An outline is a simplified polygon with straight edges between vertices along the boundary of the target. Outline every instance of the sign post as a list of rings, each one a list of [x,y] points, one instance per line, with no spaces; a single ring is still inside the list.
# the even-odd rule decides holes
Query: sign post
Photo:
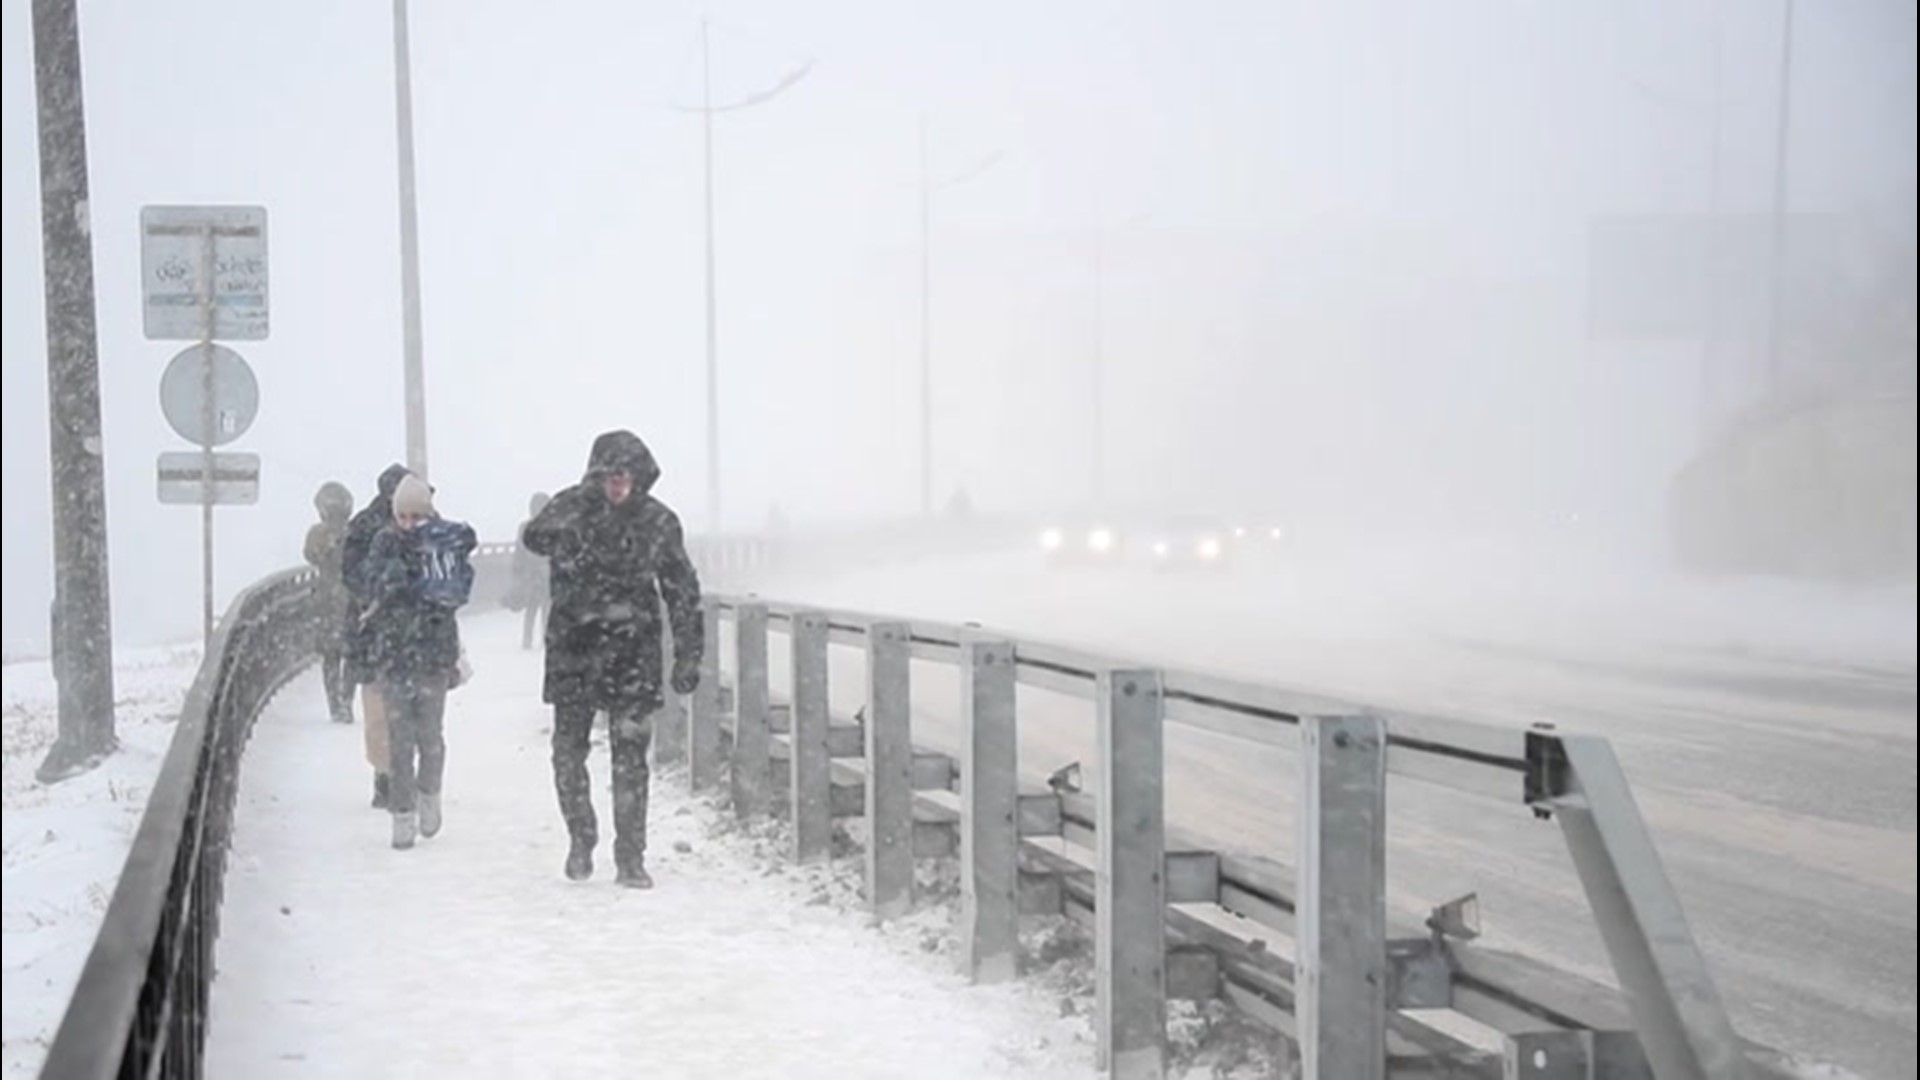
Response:
[[[202,526],[203,634],[210,644],[214,625],[214,572],[213,507],[221,500],[215,447],[224,442],[223,427],[236,435],[250,425],[259,396],[244,362],[227,350],[216,350],[215,339],[261,340],[268,334],[266,214],[260,207],[148,207],[142,209],[144,328],[149,340],[198,340],[198,416],[177,416],[169,406],[169,379],[162,378],[163,409],[177,432],[199,444],[199,500]],[[223,403],[222,354],[235,360],[249,390],[237,402],[231,389]],[[163,454],[160,473],[161,501],[168,501],[169,461]],[[258,464],[252,459],[253,495],[257,499]],[[179,397],[181,379],[173,378],[174,396]],[[172,378],[182,355],[167,372]],[[183,472],[174,461],[173,475]]]

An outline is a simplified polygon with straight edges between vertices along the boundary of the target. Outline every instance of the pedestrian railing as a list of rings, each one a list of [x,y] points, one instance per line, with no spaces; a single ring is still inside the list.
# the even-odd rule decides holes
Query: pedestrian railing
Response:
[[[696,790],[728,790],[736,812],[751,818],[783,805],[798,860],[827,858],[834,819],[864,817],[866,897],[885,918],[912,908],[915,860],[959,857],[964,964],[980,982],[1015,976],[1022,915],[1068,914],[1095,924],[1100,1065],[1117,1076],[1159,1076],[1165,1065],[1167,999],[1225,997],[1297,1047],[1309,1080],[1415,1075],[1520,1078],[1742,1078],[1763,1054],[1736,1038],[1610,747],[1601,739],[1543,729],[1519,731],[1440,718],[1371,711],[1277,689],[1143,666],[962,627],[724,597],[707,600],[705,672],[683,721],[662,727],[655,756],[685,759]],[[208,645],[125,866],[42,1070],[50,1078],[200,1076],[219,907],[243,750],[260,710],[315,657],[311,573],[291,570],[262,580],[236,596]],[[1421,928],[1388,919],[1383,892],[1388,777],[1449,786],[1505,810],[1556,818],[1574,859],[1621,990],[1478,944],[1471,903],[1446,904]],[[1187,724],[1295,752],[1299,866],[1211,851],[1166,821],[1162,791],[1165,724]],[[1100,743],[1089,796],[1067,781],[1040,792],[1019,789],[1016,688],[1026,684],[1094,702]],[[826,565],[830,544],[737,536],[689,544],[704,581],[737,590],[780,568]],[[961,751],[953,756],[914,745],[913,662],[948,664],[960,672]],[[830,712],[828,651],[850,647],[865,656],[864,708],[852,719]],[[509,592],[512,545],[490,544],[478,552],[475,606],[497,605]],[[1423,1019],[1420,1011],[1446,1007],[1500,1032],[1497,1050],[1470,1046]],[[768,653],[773,634],[784,636],[792,658],[783,702],[773,698]],[[735,660],[722,687],[722,636]],[[888,549],[911,550],[913,540],[887,537]],[[870,557],[856,544],[838,557]]]
[[[1094,926],[1099,1066],[1116,1077],[1161,1076],[1167,1064],[1167,1000],[1224,998],[1281,1034],[1311,1080],[1423,1075],[1501,1078],[1731,1078],[1776,1074],[1778,1057],[1737,1037],[1609,743],[1545,726],[1524,730],[1376,709],[1217,677],[1158,669],[978,629],[733,597],[708,599],[705,673],[684,720],[661,730],[657,755],[686,761],[694,790],[726,791],[742,818],[777,812],[789,818],[793,859],[826,860],[836,819],[863,818],[865,898],[882,918],[912,908],[916,859],[959,858],[962,963],[976,982],[1006,980],[1017,973],[1021,916],[1071,914]],[[1441,907],[1420,927],[1389,917],[1386,901],[1387,785],[1405,781],[1444,786],[1492,810],[1557,821],[1619,983],[1617,990],[1520,955],[1483,946],[1472,896]],[[1297,866],[1215,851],[1167,821],[1163,799],[1166,725],[1182,724],[1293,753],[1295,774],[1274,778],[1275,797],[1296,800]],[[1099,750],[1081,785],[1062,775],[1041,791],[1020,788],[1017,687],[1022,685],[1093,702]],[[915,661],[958,668],[958,754],[915,745]],[[865,658],[864,706],[852,717],[831,711],[829,649],[853,649]],[[1430,1010],[1451,1010],[1498,1034],[1496,1046],[1468,1042],[1431,1019]],[[769,682],[771,636],[791,651],[781,700]]]

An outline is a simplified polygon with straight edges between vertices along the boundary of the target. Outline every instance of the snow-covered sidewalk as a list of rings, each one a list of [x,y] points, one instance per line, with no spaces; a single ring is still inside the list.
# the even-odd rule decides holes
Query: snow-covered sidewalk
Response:
[[[445,832],[406,853],[389,849],[387,816],[370,809],[360,730],[329,723],[313,677],[292,683],[261,717],[247,753],[218,952],[210,1044],[213,1077],[332,1076],[979,1077],[1076,1077],[1094,1074],[1089,1020],[1039,982],[973,988],[954,972],[949,914],[937,909],[879,930],[849,901],[845,879],[824,868],[796,869],[770,857],[765,835],[735,830],[725,814],[688,796],[678,775],[655,775],[649,866],[659,885],[649,893],[613,885],[607,836],[593,882],[570,884],[560,874],[566,841],[552,792],[537,657],[517,650],[517,620],[485,615],[465,624],[478,675],[449,702]],[[604,747],[594,753],[596,799],[610,833]]]
[[[159,769],[175,731],[179,710],[200,662],[198,645],[121,651],[115,669],[119,750],[94,769],[54,785],[41,785],[33,776],[57,734],[57,688],[46,660],[11,662],[0,668],[0,696],[4,696],[4,915],[4,1074],[9,1078],[36,1076],[102,921]]]

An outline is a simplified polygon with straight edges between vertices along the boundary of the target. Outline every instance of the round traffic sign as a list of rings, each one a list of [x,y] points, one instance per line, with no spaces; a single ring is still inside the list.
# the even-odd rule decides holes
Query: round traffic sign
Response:
[[[258,413],[259,387],[250,366],[236,352],[219,344],[191,346],[175,356],[166,369],[161,380],[160,394],[162,411],[171,428],[183,438],[198,445],[221,446],[236,440],[250,428]],[[211,410],[207,409],[209,388],[211,392]]]

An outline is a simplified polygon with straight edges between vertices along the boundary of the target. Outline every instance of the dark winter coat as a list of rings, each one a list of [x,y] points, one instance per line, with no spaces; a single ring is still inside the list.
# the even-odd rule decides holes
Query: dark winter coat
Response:
[[[379,677],[400,681],[439,676],[452,680],[458,666],[461,647],[455,612],[425,599],[421,587],[427,576],[427,555],[418,532],[390,524],[375,535],[361,569],[368,591],[369,605],[363,621],[371,669]],[[469,556],[478,542],[472,527],[460,523],[458,547]]]
[[[305,561],[315,569],[314,616],[322,647],[326,649],[338,648],[345,643],[352,598],[343,579],[342,565],[348,522],[344,517],[330,521],[324,520],[309,527],[304,546]]]
[[[661,473],[645,443],[628,431],[614,431],[601,436],[594,442],[585,481],[561,492],[523,529],[523,543],[532,553],[549,558],[551,603],[546,628],[546,668],[544,698],[549,704],[656,710],[663,704],[661,602],[665,601],[673,633],[676,666],[687,672],[696,671],[704,643],[698,578],[684,545],[682,526],[676,514],[649,493]],[[634,480],[632,496],[616,505],[604,493],[600,478],[611,472],[625,472]]]
[[[393,523],[392,495],[409,471],[404,465],[393,464],[378,477],[375,496],[348,523],[342,546],[341,563],[342,579],[349,593],[348,630],[348,673],[354,683],[372,683],[375,679],[373,649],[374,645],[363,618],[370,602],[370,588],[364,568],[375,536]]]

